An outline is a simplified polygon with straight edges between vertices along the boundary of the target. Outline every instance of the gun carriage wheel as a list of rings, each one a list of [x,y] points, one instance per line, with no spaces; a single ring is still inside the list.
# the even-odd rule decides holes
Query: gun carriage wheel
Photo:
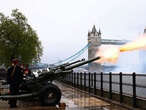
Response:
[[[40,95],[40,102],[42,106],[54,106],[60,103],[61,97],[61,91],[56,85],[49,83],[50,84],[45,87]]]

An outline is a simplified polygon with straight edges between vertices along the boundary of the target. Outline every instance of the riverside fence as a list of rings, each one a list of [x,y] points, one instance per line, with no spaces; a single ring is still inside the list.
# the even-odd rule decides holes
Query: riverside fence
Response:
[[[125,74],[121,72],[119,73],[97,73],[85,73],[79,72],[81,73],[74,73],[76,72],[68,74],[67,74],[65,78],[64,77],[63,82],[70,84],[75,87],[101,97],[112,100],[120,102],[122,104],[126,104],[135,107],[146,109],[146,75],[144,74],[138,74],[134,73],[130,74]]]

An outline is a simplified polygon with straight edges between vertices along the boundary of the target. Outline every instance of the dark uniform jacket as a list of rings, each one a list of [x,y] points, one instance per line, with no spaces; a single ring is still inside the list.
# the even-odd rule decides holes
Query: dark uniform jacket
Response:
[[[20,84],[23,80],[23,74],[21,68],[18,66],[14,66],[16,67],[12,66],[8,69],[7,74],[7,82],[10,84]]]

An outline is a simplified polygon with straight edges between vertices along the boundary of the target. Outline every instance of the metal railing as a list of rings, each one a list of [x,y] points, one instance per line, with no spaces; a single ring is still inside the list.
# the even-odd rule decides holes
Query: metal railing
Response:
[[[129,96],[132,103],[133,107],[137,107],[137,100],[138,98],[142,99],[146,101],[146,75],[144,74],[136,74],[135,72],[131,74],[125,74],[121,72],[119,73],[98,73],[84,73],[80,72],[82,73],[71,73],[67,75],[64,79],[65,82],[72,84],[72,86],[77,87],[83,90],[87,91],[96,95],[98,94],[99,95],[104,98],[105,90],[107,94],[109,99],[113,99],[113,94],[118,94],[120,104],[121,102],[122,104],[124,100],[124,96]]]

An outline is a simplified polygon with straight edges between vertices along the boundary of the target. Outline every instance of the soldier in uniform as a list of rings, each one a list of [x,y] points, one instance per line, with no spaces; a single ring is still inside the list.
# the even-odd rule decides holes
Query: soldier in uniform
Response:
[[[29,65],[27,63],[24,70],[24,76],[34,77],[32,78],[36,77],[34,75],[29,68]]]
[[[23,80],[23,74],[20,67],[16,64],[18,64],[18,60],[13,58],[11,61],[12,63],[11,67],[8,69],[7,74],[7,81],[10,86],[9,90],[10,88],[10,93],[11,95],[15,95],[19,94],[19,87],[21,83]],[[11,99],[9,100],[10,108],[12,108],[17,107],[16,102],[17,104],[17,99]]]

